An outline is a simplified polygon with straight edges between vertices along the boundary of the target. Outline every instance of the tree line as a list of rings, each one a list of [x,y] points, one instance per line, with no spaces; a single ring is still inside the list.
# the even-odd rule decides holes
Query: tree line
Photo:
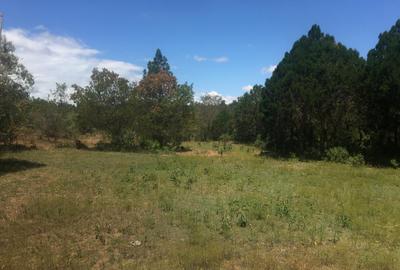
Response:
[[[67,84],[58,84],[47,100],[29,97],[29,90],[34,83],[32,75],[19,63],[11,43],[2,37],[0,53],[0,141],[4,144],[11,144],[22,129],[38,130],[42,136],[54,140],[64,137],[71,138],[83,133],[102,132],[109,136],[111,146],[121,149],[156,148],[178,148],[183,140],[192,140],[204,141],[230,138],[240,143],[254,143],[273,153],[281,155],[295,155],[313,158],[322,158],[333,148],[340,147],[353,154],[361,154],[370,159],[384,157],[398,157],[400,153],[400,20],[390,29],[380,34],[378,42],[365,59],[356,51],[336,41],[333,36],[323,33],[318,25],[312,26],[308,33],[295,42],[290,51],[286,53],[269,79],[262,85],[257,85],[229,105],[218,95],[203,95],[198,102],[194,100],[193,86],[187,83],[180,84],[171,70],[166,57],[158,49],[153,60],[149,61],[140,82],[132,82],[107,69],[94,69],[88,86],[72,85],[73,95],[67,96]]]

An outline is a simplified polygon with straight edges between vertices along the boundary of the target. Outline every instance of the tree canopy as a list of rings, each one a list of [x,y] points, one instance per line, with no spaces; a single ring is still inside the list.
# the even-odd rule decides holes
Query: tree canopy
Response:
[[[147,70],[144,71],[144,76],[146,76],[148,74],[156,74],[162,71],[163,71],[172,75],[169,64],[167,59],[162,53],[160,49],[157,49],[154,57],[153,60],[149,61],[147,65]]]
[[[265,137],[272,148],[279,152],[286,153],[290,152],[320,156],[330,147],[336,146],[355,147],[355,141],[359,140],[359,113],[357,105],[359,84],[364,66],[364,61],[356,51],[347,48],[340,43],[336,42],[332,36],[322,33],[319,26],[313,25],[307,36],[301,37],[294,45],[291,51],[287,53],[277,67],[270,79],[266,82],[262,105],[262,109],[265,116],[264,123]]]
[[[399,151],[400,145],[400,21],[399,19],[390,30],[380,34],[378,43],[375,48],[368,53],[366,73],[365,97],[365,104],[367,105],[366,116],[368,124],[374,145],[382,151]]]
[[[15,49],[13,45],[4,38],[5,37],[0,36],[0,113],[0,142],[8,144],[14,140],[16,131],[21,125],[25,119],[24,114],[28,102],[29,92],[34,83],[33,77],[19,61],[18,57],[14,53]]]

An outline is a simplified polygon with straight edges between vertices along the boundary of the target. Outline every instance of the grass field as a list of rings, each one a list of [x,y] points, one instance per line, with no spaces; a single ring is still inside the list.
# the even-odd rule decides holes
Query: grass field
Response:
[[[255,148],[238,145],[221,158],[212,151],[211,144],[189,143],[192,152],[180,153],[130,153],[83,151],[70,149],[38,150],[2,154],[0,165],[0,269],[400,269],[400,170],[360,167],[323,162],[303,162],[295,160],[280,160],[259,156]]]

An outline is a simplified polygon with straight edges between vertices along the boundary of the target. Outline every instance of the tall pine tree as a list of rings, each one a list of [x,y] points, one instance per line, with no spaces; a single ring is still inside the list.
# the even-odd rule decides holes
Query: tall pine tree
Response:
[[[266,83],[266,88],[263,95],[262,110],[264,114],[265,136],[268,143],[274,150],[286,154],[292,152],[303,155],[320,156],[329,148],[335,146],[343,146],[349,148],[355,148],[360,137],[359,127],[360,123],[358,105],[358,86],[364,66],[364,61],[355,50],[349,49],[335,41],[334,37],[322,33],[319,26],[313,25],[307,36],[301,37],[294,45],[290,53],[286,53],[284,58],[277,67],[272,76]]]
[[[388,151],[394,153],[400,153],[400,21],[399,19],[390,30],[380,34],[378,44],[368,54],[366,73],[367,80],[366,90],[367,118],[375,150],[378,149],[382,152],[389,154]]]

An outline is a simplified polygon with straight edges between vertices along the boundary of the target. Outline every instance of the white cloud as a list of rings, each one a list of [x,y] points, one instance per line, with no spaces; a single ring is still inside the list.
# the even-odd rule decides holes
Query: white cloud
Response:
[[[8,29],[3,32],[6,38],[13,43],[16,49],[16,54],[22,62],[35,78],[35,83],[34,90],[32,94],[39,97],[46,97],[50,89],[54,89],[56,82],[65,82],[70,85],[75,83],[83,86],[88,83],[93,68],[106,68],[111,70],[130,80],[138,81],[141,77],[143,68],[137,65],[131,63],[102,58],[101,54],[98,50],[88,47],[81,42],[73,38],[59,35],[55,35],[47,31],[44,26],[36,27],[36,32],[31,32],[21,29]]]
[[[219,96],[228,104],[232,103],[233,101],[237,100],[238,97],[237,96],[223,95],[216,91],[204,91],[199,93],[201,94],[199,95],[195,95],[195,99],[196,101],[200,101],[200,97],[206,95],[215,96]]]
[[[196,55],[192,58],[196,61],[199,62],[203,62],[209,60],[207,58]]]
[[[245,85],[247,86],[243,86],[242,89],[243,91],[247,91],[248,92],[252,90],[253,88],[253,86],[251,85]]]
[[[223,57],[214,58],[213,61],[217,63],[224,63],[229,61],[229,60],[228,58],[223,56]]]
[[[269,65],[271,66],[263,67],[261,70],[262,73],[267,75],[268,74],[272,74],[276,68],[278,66],[276,65]]]
[[[195,55],[193,58],[194,60],[198,62],[202,62],[209,61],[217,63],[225,63],[229,61],[229,58],[224,56],[213,58],[209,58],[201,56]]]

